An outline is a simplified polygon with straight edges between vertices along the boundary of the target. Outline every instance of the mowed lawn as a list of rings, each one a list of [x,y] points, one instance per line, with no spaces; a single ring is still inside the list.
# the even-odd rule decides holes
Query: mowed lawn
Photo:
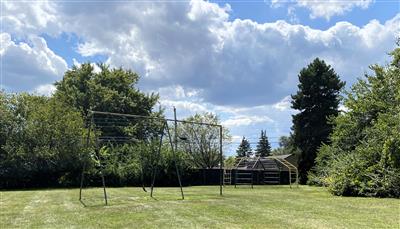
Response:
[[[224,196],[219,196],[219,188],[216,186],[184,187],[185,200],[180,200],[179,188],[155,188],[154,199],[139,188],[108,188],[109,206],[103,206],[102,189],[94,188],[84,190],[84,207],[78,200],[79,189],[63,189],[20,191],[1,191],[0,214],[0,228],[149,228],[395,228],[400,229],[400,199],[390,199],[341,197],[332,196],[323,188],[304,186],[291,189],[287,186],[256,186],[252,189],[243,186],[238,188],[226,187]]]

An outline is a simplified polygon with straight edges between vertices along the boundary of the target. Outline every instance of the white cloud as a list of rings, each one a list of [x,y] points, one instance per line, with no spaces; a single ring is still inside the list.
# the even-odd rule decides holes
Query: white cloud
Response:
[[[256,124],[260,123],[269,122],[273,122],[273,120],[267,116],[253,116],[239,115],[232,118],[230,118],[222,122],[222,125],[229,127],[240,126],[247,126]]]
[[[53,83],[54,81],[59,80],[67,69],[67,65],[64,59],[57,55],[51,50],[47,46],[46,42],[43,38],[35,36],[30,36],[28,42],[16,42],[12,40],[10,34],[6,33],[2,33],[0,36],[1,46],[2,70],[1,74],[3,83],[5,87],[12,91],[30,91],[43,84]]]
[[[59,79],[67,67],[65,61],[49,49],[44,40],[40,38],[41,34],[57,35],[63,32],[77,35],[79,42],[77,50],[83,56],[104,55],[111,66],[129,68],[138,72],[142,77],[140,84],[141,89],[160,93],[163,105],[169,107],[174,106],[178,107],[179,118],[198,112],[211,111],[219,114],[231,128],[233,135],[259,135],[259,127],[276,136],[287,133],[290,128],[290,116],[294,111],[290,109],[289,97],[296,89],[298,72],[316,57],[326,60],[339,74],[350,85],[368,69],[368,65],[386,60],[388,52],[393,49],[395,39],[399,34],[400,14],[387,22],[372,21],[360,27],[347,22],[340,22],[325,30],[314,29],[303,25],[293,25],[283,21],[268,23],[260,23],[250,20],[230,20],[230,7],[202,1],[180,2],[113,2],[101,3],[88,1],[78,2],[44,2],[40,4],[30,3],[15,5],[9,2],[5,3],[3,20],[4,30],[8,36],[1,51],[5,66],[3,84],[13,90],[25,90],[30,91]],[[340,14],[339,7],[344,14],[353,7],[365,7],[352,1],[346,5],[337,5],[338,9],[327,9],[334,13],[328,13],[329,17]],[[308,7],[315,17],[320,17],[317,11],[313,14],[312,5],[299,1],[297,7]],[[26,38],[22,43],[12,40],[12,36]],[[269,117],[274,122],[262,121],[263,117]],[[257,123],[256,129],[251,123]]]
[[[159,94],[161,98],[172,100],[183,100],[193,98],[198,99],[198,96],[200,92],[197,90],[186,88],[180,85],[174,85],[172,86],[163,87],[156,89],[158,90],[152,92],[160,93]]]
[[[193,1],[180,3],[118,2],[103,4],[88,2],[42,4],[45,21],[34,25],[39,34],[47,31],[47,26],[56,17],[61,32],[76,34],[81,42],[78,46],[78,50],[84,57],[101,54],[107,56],[107,63],[113,66],[135,69],[142,77],[140,85],[144,90],[153,91],[159,88],[176,87],[189,88],[206,102],[219,105],[252,106],[277,103],[282,98],[294,92],[297,82],[297,73],[316,57],[321,57],[333,66],[343,79],[352,83],[368,69],[368,65],[385,60],[387,54],[394,46],[394,42],[399,30],[400,15],[384,23],[372,21],[363,27],[358,27],[346,22],[340,22],[326,30],[320,30],[301,25],[292,25],[283,21],[262,24],[249,20],[229,20],[230,7],[202,1]],[[20,15],[19,20],[25,18]]]
[[[364,9],[368,8],[372,1],[373,0],[350,0],[352,1],[344,0],[327,0],[323,1],[319,0],[298,0],[298,6],[306,8],[311,11],[310,18],[317,18],[322,17],[328,20],[333,16],[338,15],[342,15],[350,11],[354,8],[359,8]]]
[[[0,15],[0,19],[2,22],[3,30],[8,32],[19,37],[26,37],[27,34],[36,34],[45,32],[54,35],[59,34],[61,25],[60,24],[60,20],[57,16],[57,13],[55,9],[55,3],[48,1],[35,1],[30,3],[24,2],[1,1],[2,15]]]
[[[273,105],[274,108],[280,111],[285,111],[291,109],[291,97],[289,96],[287,96],[279,102]]]
[[[182,112],[183,111],[184,112],[183,116],[189,116],[184,114],[186,113],[192,114],[197,113],[201,113],[208,112],[209,110],[204,104],[188,101],[168,100],[160,98],[160,104],[164,107],[168,108],[175,107]]]
[[[239,20],[229,21],[229,6],[221,7],[214,3],[199,1],[193,1],[188,3],[121,3],[107,4],[107,14],[104,8],[89,3],[71,4],[62,4],[57,7],[65,29],[80,36],[82,41],[78,49],[82,55],[95,55],[100,54],[108,56],[107,62],[113,66],[121,66],[135,70],[142,76],[141,85],[144,90],[153,90],[159,88],[180,86],[200,92],[204,101],[215,104],[241,106],[253,106],[263,104],[273,104],[294,91],[299,70],[318,56],[328,61],[343,78],[351,83],[365,71],[371,63],[380,62],[386,58],[386,54],[394,47],[395,35],[398,30],[399,16],[383,24],[373,21],[363,27],[358,27],[346,22],[340,22],[326,30],[320,30],[301,25],[292,25],[283,21],[262,24],[249,20]]]
[[[240,143],[243,137],[244,136],[234,135],[233,134],[231,141],[232,139],[232,142],[236,143]]]
[[[94,63],[90,63],[90,64],[93,68],[93,72],[95,73],[99,73],[101,72],[101,68],[97,65],[99,64]],[[80,67],[82,63],[78,62],[74,57],[72,60],[74,66],[79,67]]]
[[[275,7],[280,7],[286,4],[291,4],[292,10],[288,11],[289,16],[293,17],[293,11],[294,7],[299,7],[308,9],[310,12],[310,18],[314,19],[317,18],[324,18],[329,21],[331,17],[335,16],[339,16],[351,11],[355,8],[367,9],[374,0],[288,0],[271,0],[271,6],[277,8]]]
[[[40,95],[49,96],[53,95],[56,90],[56,88],[54,84],[43,84],[45,85],[41,85],[34,89],[34,92]]]

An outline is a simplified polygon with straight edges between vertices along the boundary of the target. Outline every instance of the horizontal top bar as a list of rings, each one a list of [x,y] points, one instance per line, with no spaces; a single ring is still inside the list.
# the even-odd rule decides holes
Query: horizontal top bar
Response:
[[[165,121],[176,121],[180,123],[193,124],[204,125],[218,127],[222,128],[222,125],[216,124],[206,123],[189,121],[181,120],[168,119],[164,118],[154,117],[140,115],[126,114],[119,113],[107,112],[95,111],[89,110],[89,113],[94,114],[101,114],[118,116],[127,117],[142,118],[147,119],[151,119]]]

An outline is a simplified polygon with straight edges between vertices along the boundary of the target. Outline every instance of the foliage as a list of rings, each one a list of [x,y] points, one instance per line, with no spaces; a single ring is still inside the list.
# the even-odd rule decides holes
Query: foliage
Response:
[[[292,108],[301,111],[297,114],[293,115],[293,136],[295,144],[300,150],[299,167],[300,182],[304,184],[307,180],[307,173],[314,165],[314,161],[316,157],[316,153],[321,144],[328,142],[328,137],[332,130],[333,125],[327,119],[337,116],[338,112],[339,98],[339,93],[344,84],[334,70],[322,60],[316,58],[314,61],[300,71],[299,78],[298,90],[296,94],[292,96]]]
[[[244,137],[243,137],[241,142],[236,151],[237,155],[236,157],[250,157],[252,154],[252,150],[249,141]]]
[[[152,111],[158,100],[158,95],[152,94],[148,95],[135,88],[139,78],[137,74],[128,70],[118,69],[110,69],[107,65],[98,64],[100,71],[95,71],[94,65],[89,63],[76,66],[66,72],[64,77],[61,81],[56,83],[57,89],[53,97],[44,97],[26,94],[13,95],[0,92],[0,173],[1,187],[32,186],[53,186],[61,183],[65,185],[77,185],[79,174],[86,162],[87,182],[97,185],[100,171],[106,175],[108,184],[113,185],[140,184],[142,179],[141,174],[151,174],[154,152],[152,138],[159,137],[160,122],[142,119],[135,120],[122,118],[91,116],[94,122],[97,136],[130,137],[137,139],[137,143],[99,142],[95,148],[93,128],[89,140],[86,148],[86,136],[88,132],[88,126],[83,123],[91,110],[136,114],[160,118],[163,113],[161,109],[157,112]],[[160,174],[168,168],[175,168],[170,152],[166,150],[162,150],[160,158]],[[103,127],[104,122],[111,126]],[[118,126],[112,126],[116,123],[123,124]]]
[[[28,186],[37,186],[49,184],[53,182],[63,183],[70,179],[69,176],[77,172],[82,166],[83,160],[88,160],[88,151],[84,148],[85,140],[85,131],[82,119],[79,112],[68,106],[59,102],[52,98],[25,94],[14,95],[2,93],[0,97],[2,101],[0,124],[1,129],[0,174],[1,186],[15,187],[22,184]]]
[[[256,148],[255,153],[256,156],[265,157],[270,155],[271,153],[271,146],[268,140],[268,138],[266,134],[266,131],[261,130],[261,133],[259,141]]]
[[[279,147],[273,150],[272,149],[272,154],[275,155],[295,154],[298,155],[300,154],[300,151],[294,142],[293,136],[292,134],[289,136],[281,136],[279,139]]]
[[[236,158],[233,156],[229,156],[229,157],[225,159],[224,164],[224,168],[229,169],[233,169],[235,166]]]
[[[222,127],[222,146],[220,144],[220,128],[216,126],[186,123],[179,123],[178,128],[177,127],[180,149],[182,151],[189,153],[189,160],[193,168],[212,168],[218,166],[220,162],[220,146],[222,147],[228,142],[230,141],[230,135],[228,130]],[[211,113],[205,113],[201,114],[196,114],[184,120],[185,121],[218,125],[220,122],[217,116]]]
[[[89,175],[96,175],[100,168],[112,180],[115,185],[124,185],[130,182],[139,183],[143,174],[148,174],[149,158],[152,154],[148,152],[154,152],[153,143],[147,144],[154,138],[159,137],[159,130],[163,124],[153,119],[129,118],[107,115],[95,114],[89,117],[89,110],[129,114],[133,114],[158,118],[163,116],[161,108],[158,112],[152,111],[159,99],[157,94],[145,94],[135,87],[140,77],[134,72],[120,68],[116,68],[110,69],[106,64],[98,64],[97,67],[100,70],[96,72],[94,64],[86,63],[79,66],[75,66],[66,72],[62,80],[56,83],[57,89],[55,96],[56,99],[72,106],[79,110],[84,118],[88,117],[92,119],[96,128],[99,137],[133,138],[139,141],[135,143],[127,143],[111,141],[104,144],[102,143],[98,146],[104,151],[98,150],[91,153],[96,158],[103,163],[93,170],[89,171]]]
[[[56,83],[57,90],[55,96],[58,100],[70,105],[81,111],[83,118],[88,117],[90,110],[128,114],[133,114],[145,116],[162,117],[162,109],[158,112],[152,111],[158,101],[159,96],[155,94],[145,94],[135,87],[140,77],[134,72],[120,68],[111,68],[103,63],[96,66],[101,70],[97,71],[91,63],[86,63],[79,66],[74,66],[66,72],[62,80]],[[157,125],[150,120],[135,119],[129,133],[139,139],[147,138],[146,134],[153,129],[157,129]],[[126,136],[119,128],[100,128],[100,132],[102,136]],[[95,116],[93,119],[95,125],[101,126],[104,117],[99,117]],[[117,122],[127,122],[119,118]],[[112,120],[114,117],[108,117]]]
[[[366,79],[358,81],[347,94],[344,103],[348,110],[337,117],[334,121],[336,126],[331,136],[332,145],[324,145],[318,153],[315,170],[310,176],[312,183],[328,186],[330,191],[337,195],[375,196],[386,197],[400,197],[400,143],[399,139],[400,133],[400,70],[397,61],[400,55],[400,47],[391,54],[394,60],[391,65],[383,66],[374,65],[370,67],[374,75],[366,75]]]
[[[100,72],[96,72],[93,65],[89,63],[85,63],[80,66],[73,66],[72,69],[67,71],[61,81],[56,83],[57,90],[55,96],[81,111],[84,117],[88,116],[88,111],[92,110],[132,114],[138,114],[146,116],[150,115],[159,98],[156,94],[146,95],[138,89],[134,87],[138,82],[139,76],[135,73],[129,70],[125,70],[121,68],[115,69],[110,69],[106,64],[99,64]]]

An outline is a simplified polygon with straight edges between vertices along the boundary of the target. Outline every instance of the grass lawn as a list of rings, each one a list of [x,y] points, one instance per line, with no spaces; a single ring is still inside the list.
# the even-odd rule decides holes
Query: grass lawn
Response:
[[[14,228],[18,227],[31,228],[395,228],[400,229],[400,199],[390,199],[341,197],[332,196],[323,188],[303,186],[291,189],[287,186],[256,186],[252,189],[243,186],[238,188],[226,187],[224,197],[219,197],[219,187],[202,186],[184,188],[186,197],[184,201],[180,200],[179,188],[155,188],[155,199],[150,198],[148,193],[143,192],[141,188],[108,188],[109,206],[103,206],[102,189],[97,188],[87,189],[83,192],[85,207],[78,201],[78,189],[63,189],[20,191],[8,191],[0,192],[0,228]]]

